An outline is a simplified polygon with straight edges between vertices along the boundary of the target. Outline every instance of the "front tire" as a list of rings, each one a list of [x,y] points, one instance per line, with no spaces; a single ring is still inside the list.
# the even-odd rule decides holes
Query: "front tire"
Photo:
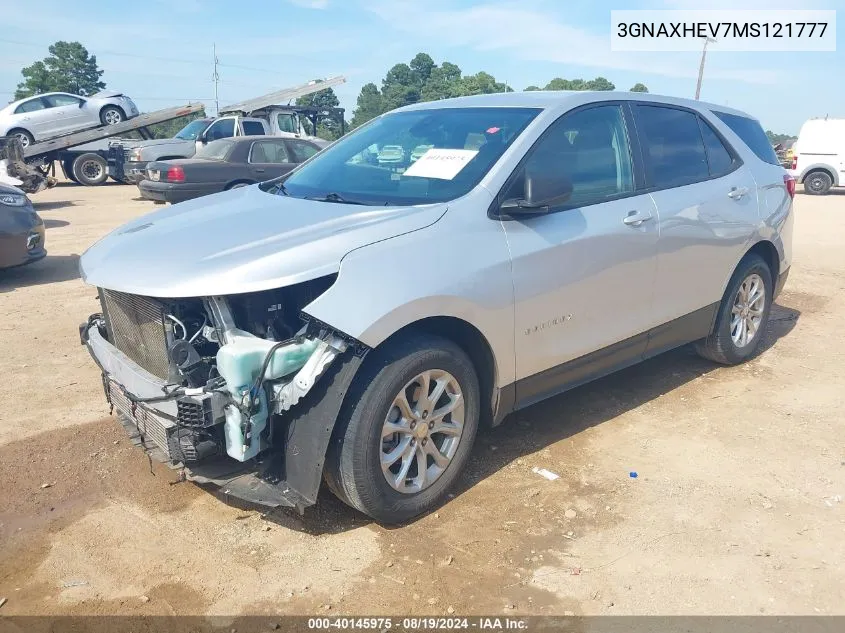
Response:
[[[116,106],[105,106],[100,112],[100,119],[102,124],[107,125],[115,125],[126,120],[126,117],[122,109]]]
[[[453,342],[437,336],[416,334],[388,344],[371,352],[360,371],[344,405],[326,460],[326,479],[331,490],[347,504],[383,523],[400,523],[435,508],[461,473],[469,456],[478,426],[480,397],[477,375],[469,357]]]
[[[824,195],[828,193],[833,184],[831,176],[827,172],[821,171],[814,171],[807,175],[804,180],[804,188],[805,192],[811,195]]]
[[[720,364],[733,365],[741,363],[751,358],[758,352],[766,331],[773,294],[773,276],[768,264],[757,254],[748,254],[742,259],[730,281],[719,307],[713,332],[706,338],[696,344],[696,351],[703,357]]]

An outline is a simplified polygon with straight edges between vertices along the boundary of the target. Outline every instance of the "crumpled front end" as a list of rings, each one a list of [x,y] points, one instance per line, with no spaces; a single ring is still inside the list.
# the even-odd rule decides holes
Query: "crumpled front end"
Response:
[[[105,398],[137,444],[161,461],[184,469],[187,479],[215,485],[231,496],[270,506],[293,506],[301,510],[316,501],[326,449],[345,393],[366,349],[361,343],[316,321],[302,321],[301,308],[331,285],[334,275],[279,290],[224,297],[161,299],[99,289],[102,310],[80,327],[81,339],[102,371]]]

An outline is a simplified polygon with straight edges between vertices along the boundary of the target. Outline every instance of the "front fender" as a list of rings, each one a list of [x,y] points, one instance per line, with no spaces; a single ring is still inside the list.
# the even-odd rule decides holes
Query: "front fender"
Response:
[[[511,265],[506,239],[500,222],[486,218],[486,205],[473,205],[468,208],[452,207],[439,222],[424,229],[385,240],[354,250],[342,259],[337,279],[333,286],[304,309],[305,313],[374,348],[401,329],[423,319],[443,316],[461,319],[478,329],[488,342],[494,358],[498,387],[514,381],[514,316]]]

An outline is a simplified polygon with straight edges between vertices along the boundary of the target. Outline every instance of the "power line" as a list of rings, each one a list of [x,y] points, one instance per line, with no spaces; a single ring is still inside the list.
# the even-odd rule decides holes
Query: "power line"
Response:
[[[198,59],[186,58],[178,58],[149,55],[144,55],[129,53],[118,51],[100,50],[95,53],[91,52],[95,57],[99,55],[107,55],[145,60],[149,60],[162,61],[170,63],[182,63],[206,66],[207,62]],[[260,68],[235,64],[222,63],[218,61],[218,65],[222,67],[272,74],[280,74],[277,69]],[[0,38],[0,43],[4,43],[41,48],[49,47],[49,45],[38,43],[19,41]],[[292,59],[305,60],[312,60],[313,57],[285,54],[284,56]]]

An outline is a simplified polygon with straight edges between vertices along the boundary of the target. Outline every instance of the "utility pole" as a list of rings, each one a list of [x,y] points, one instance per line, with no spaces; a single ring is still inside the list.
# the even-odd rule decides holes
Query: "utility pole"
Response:
[[[700,93],[705,63],[706,52],[708,43],[715,43],[717,40],[709,36],[705,38],[700,64],[697,83],[695,94],[695,100],[699,100]]]
[[[218,59],[216,53],[216,43],[213,43],[213,58],[214,62],[213,77],[212,77],[214,84],[215,113],[215,116],[219,114],[218,86],[220,80],[218,70]]]

